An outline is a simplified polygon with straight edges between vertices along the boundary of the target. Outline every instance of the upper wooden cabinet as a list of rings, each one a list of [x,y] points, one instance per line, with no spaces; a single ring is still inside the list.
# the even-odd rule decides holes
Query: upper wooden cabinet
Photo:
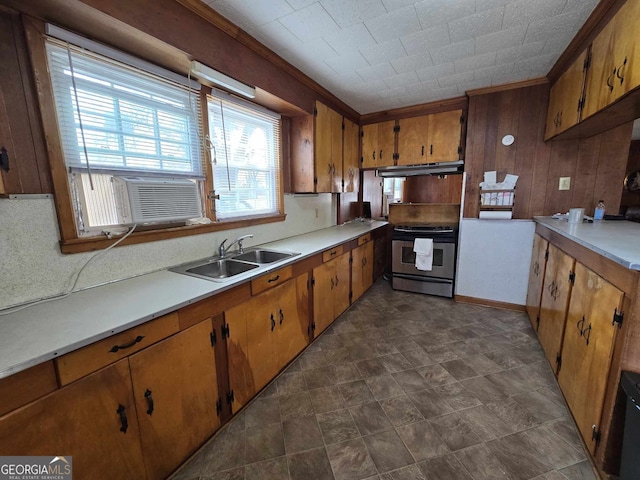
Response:
[[[582,108],[582,100],[584,97],[585,81],[585,77],[587,69],[587,50],[580,55],[580,56],[558,80],[551,88],[545,135],[546,140],[562,132],[575,125],[580,121]]]
[[[613,353],[614,341],[619,328],[611,319],[622,309],[623,292],[578,262],[575,269],[575,284],[572,291],[561,356],[561,364],[558,374],[558,381],[578,427],[591,453],[595,452],[601,427],[601,420],[607,384]]]
[[[461,151],[461,134],[463,121],[462,110],[454,110],[445,112],[399,120],[398,143],[398,165],[410,165],[456,161],[460,159]]]
[[[360,179],[359,170],[360,163],[359,148],[359,129],[358,125],[344,117],[343,150],[343,166],[344,192],[358,192]]]
[[[343,145],[342,132],[342,116],[322,103],[316,101],[315,120],[315,139],[314,143],[315,157],[315,174],[316,192],[342,192],[342,149]]]
[[[393,166],[394,164],[395,120],[365,125],[362,128],[362,168],[373,168],[387,166]]]

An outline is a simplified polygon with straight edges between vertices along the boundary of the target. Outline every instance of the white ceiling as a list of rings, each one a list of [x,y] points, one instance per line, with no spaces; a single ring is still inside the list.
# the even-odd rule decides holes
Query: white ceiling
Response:
[[[599,1],[596,0],[385,0],[201,0],[240,27],[330,91],[361,114],[419,104],[463,95],[468,90],[545,76]]]

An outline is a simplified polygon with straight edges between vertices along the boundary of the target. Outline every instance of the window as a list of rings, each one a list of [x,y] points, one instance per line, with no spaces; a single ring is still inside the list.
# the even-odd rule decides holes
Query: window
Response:
[[[100,55],[54,40],[48,40],[46,46],[47,54],[62,145],[80,234],[95,234],[105,227],[124,223],[113,188],[112,176],[130,176],[155,177],[166,182],[174,178],[188,179],[197,184],[204,180],[200,136],[201,127],[198,96],[188,87],[142,71]],[[166,218],[174,218],[179,212],[157,194],[154,201],[165,203]],[[201,205],[192,212],[201,217]]]
[[[281,212],[280,143],[280,115],[219,92],[208,97],[209,136],[213,169],[213,180],[215,196],[215,215],[218,220],[236,219],[250,216],[273,215]]]

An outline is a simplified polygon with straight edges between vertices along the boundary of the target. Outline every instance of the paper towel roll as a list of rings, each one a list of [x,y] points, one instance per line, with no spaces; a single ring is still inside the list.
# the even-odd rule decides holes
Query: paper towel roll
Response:
[[[480,219],[500,219],[507,220],[512,219],[512,211],[480,211],[479,216]]]

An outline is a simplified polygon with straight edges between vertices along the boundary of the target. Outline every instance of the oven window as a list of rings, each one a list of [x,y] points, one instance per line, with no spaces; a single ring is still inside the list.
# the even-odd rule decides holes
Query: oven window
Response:
[[[416,254],[413,250],[413,245],[408,247],[402,247],[402,251],[401,258],[403,264],[410,264],[415,265]],[[434,247],[433,252],[433,266],[443,266],[443,257],[444,252],[442,248]]]

